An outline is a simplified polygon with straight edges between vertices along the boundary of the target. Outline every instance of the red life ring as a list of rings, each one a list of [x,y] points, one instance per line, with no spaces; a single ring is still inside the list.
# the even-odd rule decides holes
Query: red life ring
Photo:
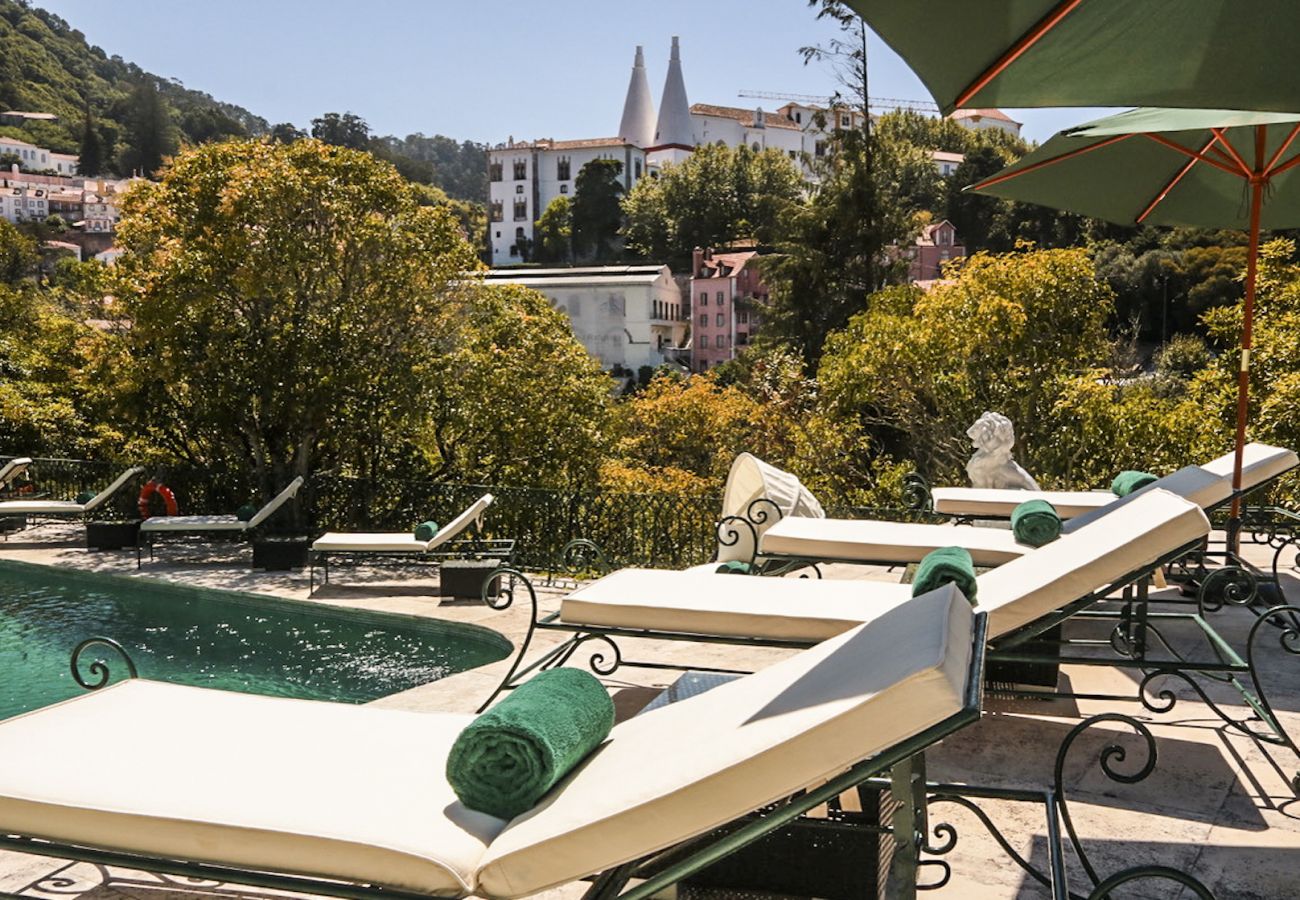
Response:
[[[138,509],[140,517],[144,519],[150,518],[152,514],[150,509],[152,496],[156,494],[163,502],[166,516],[174,516],[178,514],[178,505],[173,491],[163,483],[152,479],[144,484],[140,492],[138,500]]]

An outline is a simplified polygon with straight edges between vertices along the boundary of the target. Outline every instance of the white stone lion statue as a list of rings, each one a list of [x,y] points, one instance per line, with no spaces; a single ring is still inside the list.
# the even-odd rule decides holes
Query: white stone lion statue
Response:
[[[976,450],[966,467],[972,487],[980,488],[1039,490],[1036,481],[1019,465],[1012,459],[1011,450],[1015,441],[1014,426],[1006,416],[993,412],[986,412],[968,429],[967,433]]]

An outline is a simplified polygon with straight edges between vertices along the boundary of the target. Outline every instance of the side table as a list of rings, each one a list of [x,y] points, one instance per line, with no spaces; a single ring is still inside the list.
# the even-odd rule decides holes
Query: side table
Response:
[[[140,519],[129,520],[93,521],[86,523],[86,548],[93,551],[112,550],[138,547]]]
[[[307,565],[311,539],[304,536],[266,536],[252,538],[252,567],[270,571],[284,571],[303,568]]]

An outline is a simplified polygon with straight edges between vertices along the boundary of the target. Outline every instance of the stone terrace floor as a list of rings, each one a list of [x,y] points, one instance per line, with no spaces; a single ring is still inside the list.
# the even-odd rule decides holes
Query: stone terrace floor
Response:
[[[1148,723],[1158,742],[1158,767],[1147,781],[1133,786],[1110,783],[1095,765],[1104,738],[1130,732],[1107,725],[1078,744],[1066,768],[1066,784],[1077,829],[1101,875],[1147,862],[1193,872],[1222,900],[1278,900],[1300,896],[1300,803],[1287,785],[1300,763],[1290,752],[1233,732],[1190,692],[1182,689],[1175,709],[1162,715],[1146,714],[1139,704],[1089,700],[1037,702],[988,699],[983,720],[928,752],[929,777],[936,781],[1034,789],[1050,784],[1056,749],[1067,731],[1083,717],[1105,711],[1125,712]],[[123,872],[0,851],[0,892],[26,897],[122,900],[126,898],[271,897],[273,893],[219,885],[190,891],[143,873]],[[313,595],[316,602],[437,617],[485,625],[518,642],[528,625],[524,603],[502,613],[472,601],[439,602],[435,581],[420,571],[363,569],[337,573],[334,582]],[[946,887],[922,896],[968,900],[1047,897],[1047,892],[1010,862],[969,813],[948,805],[932,812],[932,824],[946,820],[956,825],[960,841],[948,857],[954,873]],[[163,546],[155,563],[146,563],[140,576],[302,599],[307,597],[307,574],[251,572],[247,548],[218,550]],[[0,544],[0,558],[136,575],[133,552],[87,553],[78,526],[49,525],[16,534]],[[378,700],[377,705],[414,709],[472,711],[498,682],[509,660]],[[756,668],[782,657],[787,651],[643,641],[625,644],[627,657],[700,665]],[[1262,644],[1262,668],[1271,680],[1277,714],[1293,735],[1300,735],[1300,656],[1287,656],[1272,638]],[[1046,859],[1042,808],[987,801],[984,806],[1019,853],[1040,864]],[[631,714],[676,676],[670,671],[622,668],[610,680],[621,714]],[[1136,693],[1136,679],[1111,667],[1065,667],[1061,681],[1080,693]],[[1253,618],[1238,608],[1217,613],[1212,621],[1239,648]],[[1147,882],[1121,896],[1175,900],[1194,896],[1180,886]],[[826,577],[898,580],[898,571],[835,566]],[[1247,545],[1247,556],[1261,566],[1272,561],[1270,549]],[[1285,575],[1289,600],[1300,601],[1300,571]],[[554,609],[563,590],[552,586],[541,591],[543,607]],[[547,899],[580,897],[584,884],[548,892]],[[1137,742],[1120,736],[1131,753],[1129,767],[1141,763]],[[553,636],[542,633],[535,642],[531,657],[553,644]],[[1069,881],[1077,892],[1087,882],[1076,866]],[[1236,696],[1229,690],[1212,695],[1229,702]],[[1083,634],[1083,623],[1070,625],[1067,634]]]

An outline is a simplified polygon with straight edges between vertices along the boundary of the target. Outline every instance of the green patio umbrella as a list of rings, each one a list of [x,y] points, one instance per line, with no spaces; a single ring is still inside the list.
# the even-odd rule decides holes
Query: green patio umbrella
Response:
[[[1126,225],[1140,224],[1245,230],[1249,236],[1241,362],[1239,366],[1234,491],[1239,491],[1247,415],[1248,381],[1259,242],[1261,229],[1300,228],[1300,114],[1220,110],[1139,108],[1063,131],[1013,165],[967,189],[977,193],[1038,204]],[[1234,498],[1229,539],[1234,550],[1240,511],[1239,499]]]
[[[845,0],[869,26],[913,68],[946,115],[962,107],[1149,106],[1285,111],[1300,111],[1300,79],[1293,77],[1300,9],[1298,0],[927,0]]]

